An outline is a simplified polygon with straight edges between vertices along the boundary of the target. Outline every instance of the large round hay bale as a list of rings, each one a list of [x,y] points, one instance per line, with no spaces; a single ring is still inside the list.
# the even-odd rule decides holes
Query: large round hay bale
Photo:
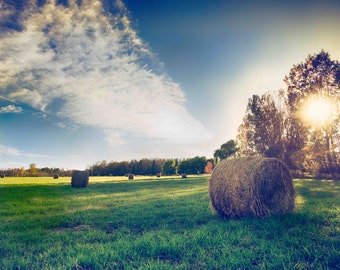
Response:
[[[280,160],[272,158],[254,157],[247,157],[245,158],[239,158],[223,160],[216,166],[212,173],[209,183],[209,192],[212,205],[215,210],[224,217],[229,217],[233,218],[246,216],[265,217],[278,213],[288,212],[294,209],[295,193],[292,178],[288,169]]]
[[[72,176],[71,183],[71,187],[85,187],[85,189],[88,185],[89,179],[89,175],[88,171],[86,171],[74,170]]]

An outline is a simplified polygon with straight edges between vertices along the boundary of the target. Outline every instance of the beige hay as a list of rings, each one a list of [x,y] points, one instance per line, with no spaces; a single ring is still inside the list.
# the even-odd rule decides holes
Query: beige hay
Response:
[[[214,169],[209,182],[209,192],[212,205],[215,210],[224,217],[239,217],[248,216],[263,217],[282,212],[282,213],[292,211],[294,207],[295,193],[292,178],[288,169],[281,161],[272,158],[254,157],[246,157],[248,158],[229,159],[221,161]]]
[[[74,170],[72,175],[71,184],[72,187],[82,187],[86,188],[88,185],[89,179],[89,175],[88,171],[84,171]]]

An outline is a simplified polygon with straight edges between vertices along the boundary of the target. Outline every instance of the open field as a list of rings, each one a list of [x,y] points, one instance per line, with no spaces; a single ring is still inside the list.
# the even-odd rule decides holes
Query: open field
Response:
[[[211,211],[208,193],[208,178],[203,176],[184,179],[179,177],[158,179],[155,177],[147,179],[139,177],[133,181],[115,177],[90,177],[89,187],[85,189],[71,189],[70,178],[5,178],[0,180],[0,269],[340,269],[340,216],[340,181],[294,180],[294,184],[298,193],[296,210],[292,213],[264,219],[247,218],[235,220],[224,220]]]

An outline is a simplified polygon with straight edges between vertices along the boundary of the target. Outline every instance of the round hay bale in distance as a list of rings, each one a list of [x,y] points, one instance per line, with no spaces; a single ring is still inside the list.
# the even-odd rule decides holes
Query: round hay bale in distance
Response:
[[[183,174],[182,173],[181,178],[187,178],[187,174]]]
[[[71,183],[71,187],[82,187],[86,188],[88,185],[89,179],[89,175],[88,171],[74,170],[72,176]]]
[[[285,213],[293,210],[295,202],[295,192],[291,175],[286,165],[277,159],[273,158],[255,157],[247,157],[245,158],[226,159],[217,164],[212,173],[209,183],[209,193],[212,206],[221,216],[233,218],[248,216],[252,216],[260,218],[270,216],[277,213]]]
[[[128,174],[128,179],[130,180],[134,180],[134,174]]]
[[[57,175],[56,173],[53,177],[53,179],[58,179],[59,177],[58,173]]]
[[[2,173],[1,178],[5,178],[5,174],[3,174]]]

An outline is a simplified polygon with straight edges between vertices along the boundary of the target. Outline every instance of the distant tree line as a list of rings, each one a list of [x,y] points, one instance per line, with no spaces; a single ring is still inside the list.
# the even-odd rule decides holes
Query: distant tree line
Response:
[[[113,161],[109,162],[105,161],[98,162],[92,165],[87,168],[90,176],[124,176],[129,174],[142,175],[167,175],[165,176],[180,174],[198,174],[211,173],[214,166],[214,160],[203,157],[193,157],[195,158],[181,159],[149,159],[145,158],[140,160],[122,161],[121,162]],[[22,177],[31,176],[35,177],[42,176],[52,176],[56,175],[61,176],[72,176],[73,170],[67,170],[56,168],[51,168],[47,167],[41,168],[37,168],[36,163],[31,163],[28,170],[23,167],[0,170],[0,176],[13,176]]]
[[[90,176],[124,176],[129,174],[140,175],[157,175],[159,174],[169,176],[179,174],[198,174],[211,173],[214,166],[214,159],[206,159],[206,157],[197,157],[185,159],[149,159],[145,158],[140,160],[122,161],[121,162],[113,161],[109,162],[105,161],[98,162],[92,165],[87,168]],[[29,169],[23,168],[25,167],[0,170],[0,175],[5,176],[28,177],[28,176],[35,177],[52,176],[56,175],[61,176],[72,176],[73,170],[66,170],[58,168],[50,168],[46,167],[42,168],[37,168],[35,163],[30,164]]]
[[[39,176],[42,177],[58,175],[59,176],[71,176],[73,171],[74,170],[66,170],[62,168],[48,168],[50,167],[37,168],[35,163],[33,163],[29,165],[29,169],[25,169],[24,167],[18,168],[13,168],[0,170],[0,175],[4,177],[5,176],[26,177],[35,177]]]
[[[198,174],[211,173],[214,165],[214,160],[212,159],[207,159],[206,157],[202,157],[196,156],[197,157],[182,160],[174,159],[169,159],[164,162],[162,166],[162,172],[161,170],[162,175],[188,174]]]
[[[143,175],[155,175],[159,174],[167,176],[171,175],[182,174],[197,174],[210,173],[212,169],[213,165],[213,159],[207,161],[206,157],[193,157],[195,158],[183,159],[184,160],[176,159],[146,159],[126,161],[119,162],[113,161],[109,162],[105,161],[99,162],[89,167],[88,169],[91,176],[124,176],[128,174]]]
[[[128,174],[143,175],[155,175],[161,172],[161,167],[165,160],[163,159],[146,159],[137,160],[125,161],[120,162],[114,161],[109,162],[105,161],[98,162],[89,167],[88,169],[90,176],[110,176],[108,175],[117,176],[123,176]]]

